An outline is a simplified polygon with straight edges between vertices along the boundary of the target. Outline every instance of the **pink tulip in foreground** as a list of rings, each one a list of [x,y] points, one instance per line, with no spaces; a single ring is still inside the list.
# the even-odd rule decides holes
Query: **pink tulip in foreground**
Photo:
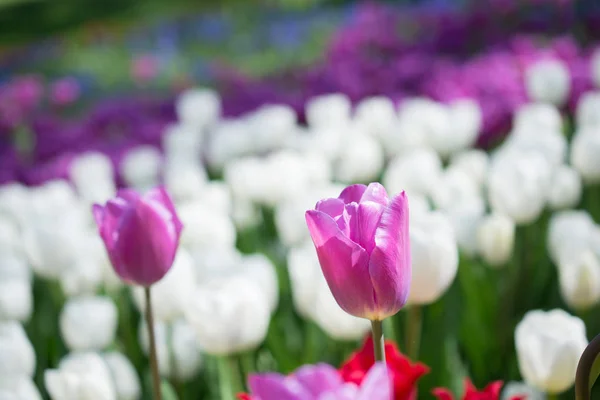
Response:
[[[121,190],[117,193],[117,197],[108,201],[105,206],[93,205],[93,213],[113,267],[122,280],[144,286],[148,286],[162,279],[172,266],[175,256],[183,226],[176,214],[173,203],[164,189],[161,187],[150,190],[146,195],[141,195],[130,189]]]

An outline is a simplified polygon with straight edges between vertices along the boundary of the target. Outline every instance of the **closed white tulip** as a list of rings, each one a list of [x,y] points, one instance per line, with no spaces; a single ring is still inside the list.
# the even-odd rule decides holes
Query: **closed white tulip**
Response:
[[[584,128],[577,131],[574,135],[571,145],[570,161],[573,166],[580,174],[584,182],[592,184],[600,182],[600,159],[597,154],[600,154],[600,127]]]
[[[470,177],[466,172],[458,168],[451,167],[447,169],[441,174],[437,183],[434,187],[431,193],[431,197],[436,208],[443,210],[449,210],[458,207],[472,199],[480,197],[480,190],[476,183]]]
[[[110,298],[102,296],[84,296],[70,298],[65,305],[59,316],[59,324],[62,338],[63,338],[67,347],[73,351],[82,351],[101,350],[109,346],[113,341],[116,333],[117,323],[117,309],[115,304]]]
[[[200,285],[204,284],[213,278],[223,276],[229,274],[233,269],[237,269],[242,263],[242,255],[238,249],[232,246],[215,246],[211,247],[204,247],[190,252],[193,262],[195,282]]]
[[[576,124],[578,128],[592,128],[600,126],[600,115],[597,111],[600,106],[600,91],[590,91],[592,92],[587,92],[581,96],[578,102],[575,115]]]
[[[221,121],[211,130],[210,138],[207,149],[207,157],[211,167],[217,169],[221,169],[228,162],[242,156],[246,156],[252,154],[253,147],[252,136],[250,133],[250,127],[248,123],[241,118]]]
[[[513,220],[506,216],[499,214],[492,214],[484,218],[481,222],[478,229],[478,252],[486,263],[494,267],[498,267],[506,264],[512,258],[515,236],[515,224]]]
[[[310,99],[306,104],[305,108],[307,121],[309,126],[318,128],[325,127],[345,125],[349,123],[351,114],[351,104],[349,98],[345,95],[336,93],[317,96]]]
[[[89,203],[103,203],[115,195],[116,191],[113,174],[114,174],[112,163],[108,156],[98,152],[88,152],[79,156],[70,164],[69,175],[79,195]]]
[[[586,309],[596,304],[600,301],[600,258],[589,249],[580,254],[575,259],[569,260],[563,260],[563,262],[559,267],[559,278],[561,295],[567,304],[574,309]]]
[[[121,353],[114,351],[101,355],[107,365],[111,375],[115,388],[117,400],[138,400],[141,396],[141,387],[140,380],[135,369],[130,361]]]
[[[537,130],[539,132],[561,132],[563,125],[562,117],[558,108],[550,104],[544,103],[530,103],[521,106],[515,113],[513,124],[513,130],[519,132],[524,131],[529,132]]]
[[[465,151],[456,154],[452,157],[449,168],[461,170],[467,174],[480,189],[486,182],[489,165],[489,156],[484,150],[472,149]]]
[[[74,399],[83,400],[117,400],[116,391],[107,365],[98,353],[71,353],[60,362],[58,369],[49,369],[45,371],[44,376],[45,386],[52,400],[70,400]]]
[[[573,208],[579,203],[582,192],[582,181],[578,172],[570,166],[562,165],[554,171],[554,172],[548,194],[548,203],[551,208],[556,210]]]
[[[109,262],[107,258],[106,250],[97,232],[87,232],[85,236],[81,238],[81,246],[72,264],[65,266],[62,270],[59,277],[62,289],[67,296],[75,296],[87,294],[94,294],[104,281],[104,263]]]
[[[204,202],[199,200],[179,204],[178,210],[178,214],[185,227],[182,233],[181,240],[182,246],[191,249],[196,247],[215,246],[234,246],[236,239],[236,229],[230,217],[225,213],[207,207]]]
[[[5,376],[0,376],[0,399],[5,400],[41,400],[42,398],[32,379],[26,376],[21,376],[7,375]]]
[[[213,124],[221,118],[221,99],[218,93],[212,89],[204,88],[194,88],[183,92],[178,98],[175,106],[178,119],[182,122],[200,129]]]
[[[198,288],[186,310],[186,318],[194,330],[203,349],[207,354],[216,355],[227,355],[255,348],[265,339],[271,315],[269,300],[257,284],[244,278],[234,278],[219,280]]]
[[[23,255],[17,254],[7,250],[0,250],[0,321],[5,320],[16,320],[22,322],[27,321],[31,315],[33,303],[33,299],[31,283],[31,272]]]
[[[587,211],[579,210],[567,210],[554,213],[551,217],[548,230],[548,242],[547,246],[552,260],[558,266],[569,263],[576,259],[587,250],[592,250],[600,258],[600,244],[599,229],[590,215]]]
[[[433,148],[443,157],[447,157],[460,151],[471,147],[475,142],[478,136],[482,121],[481,109],[476,101],[469,99],[465,99],[455,101],[447,106],[448,120],[448,126],[444,128],[430,130],[428,141]]]
[[[257,253],[253,254],[247,255],[242,258],[239,272],[245,275],[247,279],[256,282],[266,296],[270,306],[271,312],[274,312],[277,307],[279,299],[279,287],[276,268],[272,261],[263,254]]]
[[[388,97],[382,96],[374,96],[362,100],[356,105],[354,116],[354,121],[361,129],[379,139],[389,136],[397,123],[397,113],[394,104]]]
[[[525,85],[529,98],[535,101],[545,102],[560,106],[566,103],[570,92],[571,80],[570,73],[566,65],[561,61],[557,59],[540,60],[526,69],[525,76]]]
[[[557,309],[547,312],[539,310],[529,311],[519,323],[515,331],[515,340],[519,369],[525,382],[549,394],[555,394],[563,392],[573,386],[577,365],[580,357],[588,343],[586,336],[585,325],[581,319],[570,315],[562,310]]]
[[[5,215],[0,211],[0,251],[8,253],[18,253],[22,252],[22,248],[20,227],[17,221],[13,218],[11,216]]]
[[[245,117],[248,124],[252,138],[252,153],[258,154],[282,148],[294,131],[296,126],[296,113],[292,108],[286,105],[263,105]]]
[[[148,145],[142,145],[128,151],[122,161],[120,167],[121,174],[124,180],[127,185],[141,191],[145,191],[155,186],[158,182],[160,178],[160,174],[162,163],[162,156],[160,152],[156,147]]]
[[[167,162],[163,171],[163,177],[166,189],[172,195],[176,202],[192,201],[201,196],[208,178],[206,172],[199,162]]]
[[[162,147],[164,151],[165,165],[181,164],[180,165],[194,164],[200,162],[201,150],[203,149],[204,135],[198,128],[192,125],[179,123],[168,126],[162,136]]]
[[[355,130],[349,133],[342,143],[342,149],[334,167],[334,174],[337,180],[345,183],[368,182],[378,178],[384,165],[384,153],[382,148],[378,141],[372,136],[359,130]]]
[[[17,321],[10,321],[8,322],[0,322],[0,360],[3,360],[0,364],[0,376],[5,375],[21,375],[33,377],[35,369],[36,361],[34,349],[23,328]]]
[[[236,228],[242,230],[250,229],[259,225],[264,220],[259,206],[251,200],[247,198],[233,196],[232,200],[232,205],[231,218]]]
[[[496,159],[503,157],[511,158],[518,157],[523,152],[534,154],[536,153],[544,157],[547,163],[552,167],[558,167],[566,162],[568,146],[566,138],[561,131],[541,131],[540,128],[524,128],[520,130],[514,130],[500,148],[494,153],[493,158]]]
[[[412,263],[412,278],[408,303],[418,305],[423,305],[432,303],[439,299],[450,286],[456,275],[458,268],[458,250],[453,228],[447,218],[439,212],[430,212],[432,213],[419,215],[418,218],[412,218],[410,222],[410,239]]]
[[[415,150],[405,155],[398,156],[391,161],[384,173],[382,180],[383,184],[390,193],[398,193],[404,189],[409,195],[416,194],[429,196],[434,189],[442,172],[442,164],[440,159],[436,152],[431,149],[424,148]]]
[[[19,183],[7,183],[9,184],[0,185],[0,214],[7,218],[20,227],[27,221],[30,216],[30,212],[29,208],[30,204],[30,195],[31,189]]]
[[[478,250],[478,229],[481,221],[485,214],[486,206],[484,200],[481,196],[475,196],[473,197],[466,197],[462,203],[456,204],[450,208],[443,211],[450,222],[453,228],[459,248],[465,254],[472,257],[476,255]]]

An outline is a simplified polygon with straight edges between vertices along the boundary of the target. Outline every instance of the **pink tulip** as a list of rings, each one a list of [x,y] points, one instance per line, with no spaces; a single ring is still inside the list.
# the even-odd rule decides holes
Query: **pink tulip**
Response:
[[[119,190],[115,199],[110,200],[103,206],[97,204],[93,206],[93,213],[113,267],[115,271],[125,282],[138,284],[147,287],[163,278],[172,266],[175,256],[183,226],[177,215],[172,202],[164,188],[160,187],[151,190],[146,195],[141,195],[130,189]]]
[[[411,280],[411,264],[409,240],[409,218],[408,201],[404,191],[390,201],[383,186],[378,183],[371,183],[368,187],[364,185],[352,185],[343,190],[338,198],[325,199],[318,202],[314,210],[307,211],[305,216],[312,239],[315,246],[323,273],[334,297],[341,308],[351,315],[376,321],[380,321],[398,312],[406,302]]]

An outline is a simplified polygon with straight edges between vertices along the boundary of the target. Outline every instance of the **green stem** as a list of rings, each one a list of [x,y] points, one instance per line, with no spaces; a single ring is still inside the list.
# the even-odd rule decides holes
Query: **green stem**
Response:
[[[220,400],[235,400],[234,383],[234,378],[229,358],[226,355],[217,359],[218,372],[219,376],[219,380]]]
[[[384,343],[384,338],[382,326],[382,321],[374,320],[371,321],[373,342],[375,358],[375,361],[381,361],[386,362],[385,356]]]
[[[558,400],[559,396],[558,394],[547,394],[546,399],[549,400]]]
[[[254,355],[252,352],[246,352],[240,356],[241,363],[243,372],[243,374],[242,378],[245,378],[243,382],[242,383],[246,384],[248,375],[254,373],[256,370]]]
[[[154,321],[152,308],[150,287],[144,287],[146,306],[146,319],[150,345],[150,363],[151,367],[153,384],[154,400],[162,400],[162,397],[160,383],[160,379],[157,356],[155,335],[154,328]]]
[[[422,325],[422,310],[420,306],[414,305],[407,308],[407,319],[405,328],[406,330],[405,338],[406,342],[406,350],[409,357],[414,360],[418,360]]]

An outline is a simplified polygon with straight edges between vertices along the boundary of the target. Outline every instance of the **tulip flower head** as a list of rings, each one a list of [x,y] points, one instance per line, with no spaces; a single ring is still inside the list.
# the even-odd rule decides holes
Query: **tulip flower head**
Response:
[[[128,189],[121,190],[117,193],[117,197],[109,201],[103,206],[97,204],[93,206],[93,213],[111,262],[115,271],[125,282],[138,284],[147,287],[162,279],[172,266],[175,256],[183,226],[177,215],[172,202],[164,188],[160,187],[151,190],[143,195]]]
[[[408,202],[405,192],[401,193],[390,200],[383,186],[377,182],[368,185],[352,185],[343,190],[338,198],[325,199],[318,202],[315,209],[307,211],[305,216],[324,276],[334,297],[342,309],[351,315],[376,321],[380,321],[398,312],[407,301],[411,278],[411,265],[408,224],[409,220]]]

